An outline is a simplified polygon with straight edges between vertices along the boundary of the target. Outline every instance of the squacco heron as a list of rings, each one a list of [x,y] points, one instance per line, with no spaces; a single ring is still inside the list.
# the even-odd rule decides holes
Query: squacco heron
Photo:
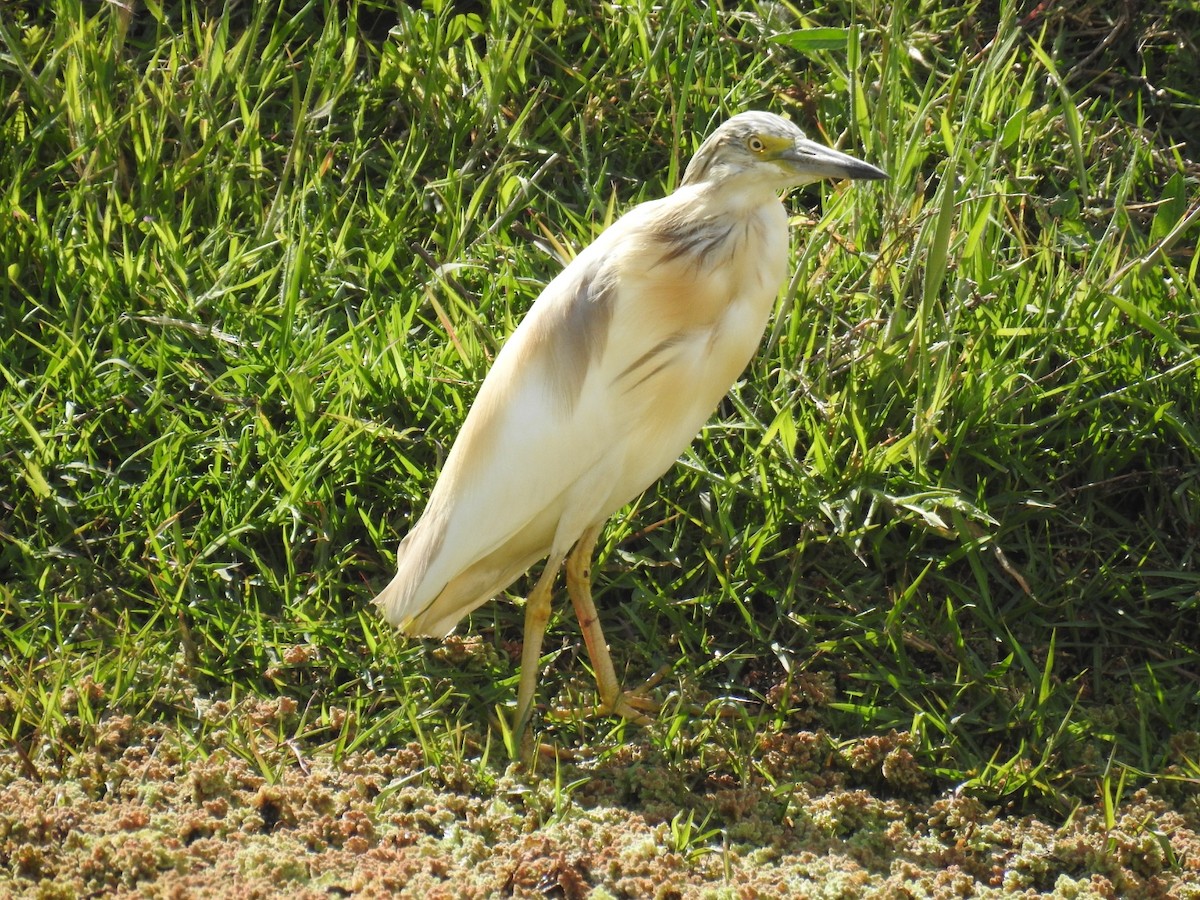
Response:
[[[398,546],[398,574],[374,600],[388,621],[408,635],[444,637],[471,611],[493,598],[542,558],[548,559],[527,601],[514,733],[522,740],[529,723],[554,583],[565,560],[567,589],[578,618],[597,681],[601,711],[645,723],[646,698],[621,689],[592,599],[590,560],[605,519],[635,498],[669,468],[704,424],[754,354],[788,270],[789,222],[780,195],[790,188],[823,179],[884,179],[882,170],[811,140],[786,118],[764,112],[746,112],[730,118],[702,143],[673,194],[635,207],[599,235],[546,287],[494,360],[420,519]]]

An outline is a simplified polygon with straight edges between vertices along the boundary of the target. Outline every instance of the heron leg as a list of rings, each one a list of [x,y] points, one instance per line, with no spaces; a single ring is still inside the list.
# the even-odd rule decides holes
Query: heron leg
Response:
[[[596,524],[589,527],[576,542],[566,560],[566,581],[569,594],[578,618],[595,675],[600,699],[599,714],[616,714],[639,725],[648,725],[652,720],[640,709],[657,710],[657,704],[635,693],[624,692],[618,679],[591,594],[591,558],[602,525]]]
[[[526,739],[532,712],[540,663],[541,648],[550,613],[553,587],[563,556],[559,554],[550,556],[534,588],[527,598],[524,625],[524,639],[520,667],[520,675],[514,733],[523,749],[523,756],[527,755]]]

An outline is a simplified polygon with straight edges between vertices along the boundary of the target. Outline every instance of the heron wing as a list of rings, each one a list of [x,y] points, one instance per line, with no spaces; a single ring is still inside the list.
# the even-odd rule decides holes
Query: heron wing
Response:
[[[602,248],[593,243],[547,286],[496,358],[468,414],[419,522],[399,545],[397,575],[376,599],[387,618],[409,633],[445,635],[462,616],[503,589],[549,550],[569,489],[596,465],[603,451],[592,410],[580,408],[587,373],[605,352],[615,296],[612,272],[604,269]]]

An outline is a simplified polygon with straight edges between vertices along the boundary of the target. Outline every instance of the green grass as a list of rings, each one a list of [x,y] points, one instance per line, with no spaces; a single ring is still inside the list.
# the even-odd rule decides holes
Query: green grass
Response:
[[[564,745],[646,740],[662,754],[752,765],[756,734],[819,726],[836,744],[901,731],[932,784],[1061,808],[1118,796],[1153,777],[1195,784],[1200,692],[1200,89],[1194,78],[1196,12],[1185,2],[1157,2],[1116,31],[1100,10],[1025,9],[982,1],[957,10],[922,2],[695,8],[691,3],[607,5],[589,19],[567,4],[498,4],[481,15],[364,3],[252,4],[218,17],[209,4],[121,6],[60,1],[49,10],[17,4],[0,21],[0,260],[0,743],[38,766],[41,753],[81,753],[102,718],[119,712],[185,725],[203,751],[254,746],[238,728],[212,727],[195,702],[287,696],[300,704],[285,738],[337,752],[420,740],[431,759],[505,757],[489,719],[514,700],[521,609],[505,601],[482,607],[447,648],[396,639],[366,604],[391,573],[396,542],[419,511],[495,351],[560,263],[627,207],[671,190],[700,139],[729,113],[756,107],[774,110],[890,171],[884,185],[824,185],[795,195],[795,273],[761,353],[682,462],[605,531],[596,568],[605,631],[630,684],[668,665],[663,719],[647,732],[599,720],[545,720],[543,735]],[[591,702],[578,628],[569,613],[552,623],[541,700]],[[705,824],[679,819],[680,842]]]

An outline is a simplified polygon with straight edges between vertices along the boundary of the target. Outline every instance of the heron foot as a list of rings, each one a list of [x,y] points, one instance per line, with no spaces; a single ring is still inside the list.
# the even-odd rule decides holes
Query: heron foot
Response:
[[[671,671],[671,667],[664,666],[638,687],[631,690],[623,690],[615,679],[611,683],[598,678],[599,702],[589,708],[583,710],[582,715],[589,717],[619,716],[625,720],[644,727],[653,723],[655,715],[661,710],[662,704],[648,695]],[[577,706],[558,706],[554,711],[556,718],[567,719],[582,714]]]

